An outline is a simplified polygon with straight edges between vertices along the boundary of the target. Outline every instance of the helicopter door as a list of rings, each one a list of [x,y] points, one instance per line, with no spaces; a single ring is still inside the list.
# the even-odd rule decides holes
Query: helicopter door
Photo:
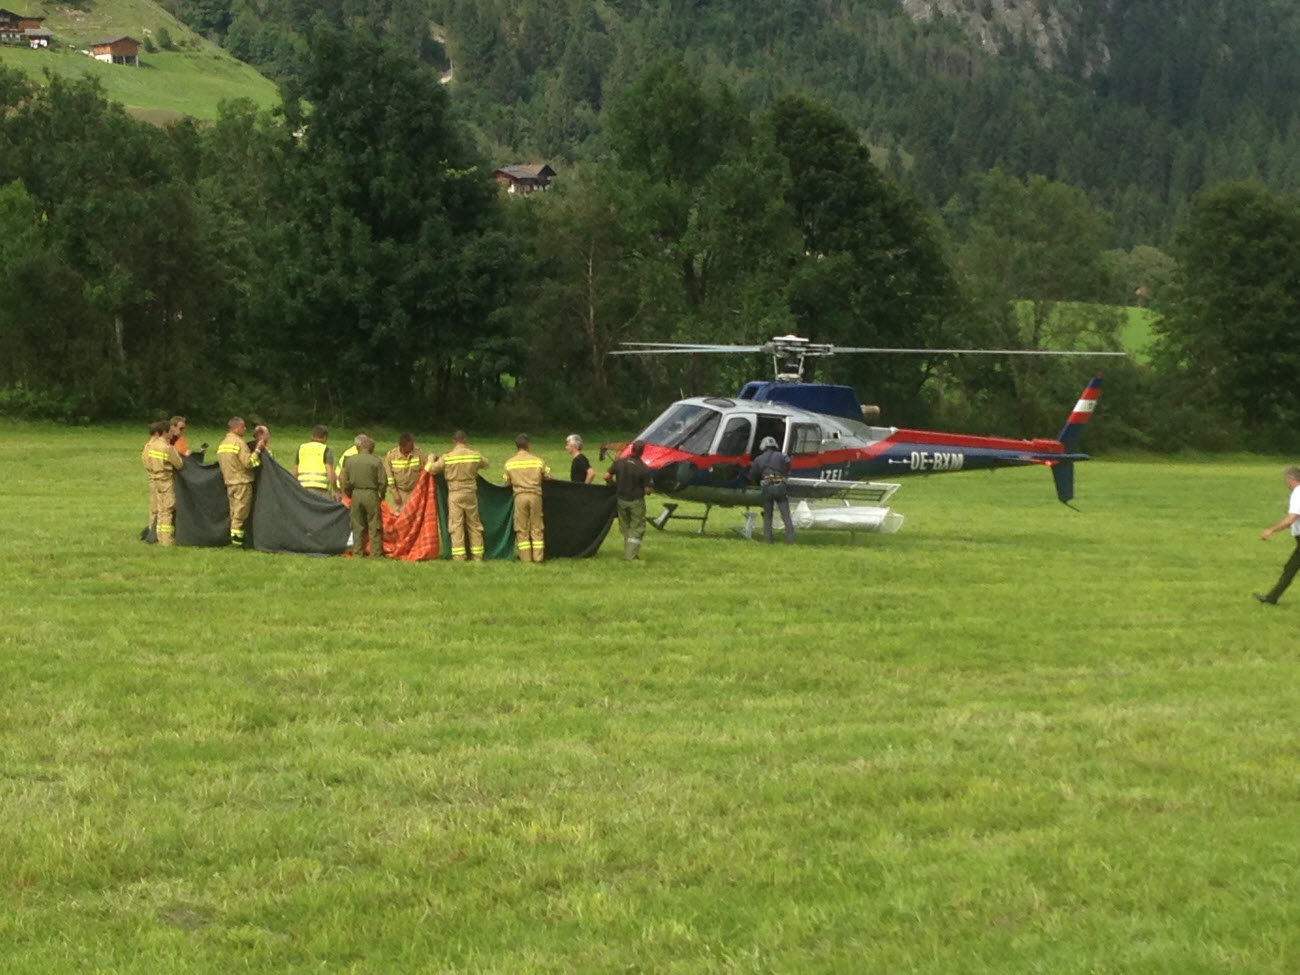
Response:
[[[749,452],[752,439],[753,426],[751,416],[734,416],[728,420],[714,452],[724,457],[730,457],[743,455]]]
[[[776,440],[779,445],[784,445],[786,437],[786,417],[778,415],[760,414],[757,418],[757,428],[754,443],[754,449],[757,450],[757,445],[761,443],[763,439],[769,436]]]

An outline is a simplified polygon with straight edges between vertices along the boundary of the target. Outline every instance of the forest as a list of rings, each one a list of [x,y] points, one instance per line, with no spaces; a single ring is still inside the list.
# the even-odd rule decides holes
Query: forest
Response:
[[[570,167],[608,152],[603,116],[606,105],[663,53],[679,54],[695,74],[729,80],[748,112],[766,111],[785,92],[810,92],[857,127],[882,169],[932,207],[975,197],[977,177],[995,167],[1023,179],[1035,173],[1082,188],[1093,204],[1112,211],[1114,246],[1163,245],[1193,194],[1223,181],[1253,179],[1276,191],[1300,191],[1300,9],[1285,0],[1230,4],[1217,0],[1100,0],[1014,4],[953,0],[985,34],[982,46],[956,17],[909,18],[899,0],[772,0],[757,6],[735,0],[346,0],[167,0],[173,13],[278,81],[293,75],[313,24],[360,27],[406,49],[422,62],[453,74],[460,108],[488,153],[541,158]],[[1032,23],[1011,19],[1007,7],[1035,13]],[[1045,48],[1032,33],[1034,27],[1055,37]]]
[[[1296,300],[1300,209],[1281,170],[1260,171],[1270,140],[1233,142],[1256,169],[1203,165],[1195,182],[1173,187],[1170,165],[1145,188],[1065,147],[1075,136],[1103,148],[1075,119],[1055,117],[1022,159],[1007,154],[1017,141],[982,130],[987,156],[922,146],[865,105],[903,83],[894,67],[864,57],[858,74],[877,83],[829,93],[791,80],[756,91],[761,70],[729,71],[699,54],[664,55],[693,23],[670,4],[511,4],[513,33],[490,3],[434,5],[447,40],[402,25],[427,23],[424,5],[371,7],[362,15],[315,4],[228,8],[219,1],[188,10],[226,43],[276,70],[284,103],[270,114],[233,102],[211,126],[188,121],[160,129],[131,119],[88,81],[33,84],[13,72],[0,74],[0,412],[77,421],[173,414],[521,426],[587,423],[633,427],[680,393],[727,392],[766,369],[759,359],[657,362],[607,355],[628,339],[753,342],[789,332],[850,345],[1118,349],[1127,305],[1142,300],[1160,313],[1152,355],[1107,364],[1107,419],[1088,445],[1163,449],[1280,446],[1295,442],[1294,356],[1287,343]],[[819,377],[852,383],[894,423],[1035,436],[1053,432],[1095,363],[935,356],[837,361]],[[712,39],[736,67],[827,42],[837,21],[798,24],[800,4],[777,4],[765,19],[738,15]],[[1133,113],[1183,131],[1192,81],[1145,105],[1151,78],[1110,78]],[[553,189],[521,198],[504,195],[490,176],[498,164],[545,156],[562,172]],[[1056,97],[1030,84],[1028,56],[1012,54],[980,77],[1006,72],[1007,98]],[[1290,129],[1290,101],[1254,97],[1245,77],[1239,90],[1271,134]],[[898,24],[872,19],[892,4],[838,4],[879,45]],[[645,26],[636,49],[609,36],[614,22]],[[1022,115],[1026,125],[1048,125],[1047,103]],[[922,127],[915,100],[897,124]],[[946,27],[928,28],[940,51]]]

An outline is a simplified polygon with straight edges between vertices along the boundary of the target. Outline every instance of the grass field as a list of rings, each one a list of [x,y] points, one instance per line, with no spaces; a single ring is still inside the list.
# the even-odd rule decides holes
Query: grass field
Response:
[[[1158,316],[1150,308],[1128,307],[1126,311],[1127,321],[1121,332],[1121,346],[1138,362],[1149,362],[1151,349],[1155,339],[1153,324]]]
[[[37,81],[42,81],[41,70],[47,68],[54,74],[69,77],[93,76],[100,81],[109,100],[122,103],[131,114],[162,125],[185,115],[208,120],[216,119],[220,102],[245,97],[261,108],[271,108],[280,101],[275,85],[252,68],[216,51],[162,52],[141,55],[142,63],[139,67],[109,65],[73,52],[39,52],[0,47],[0,64],[20,68]]]
[[[1300,969],[1298,590],[1277,609],[1257,606],[1248,593],[1271,585],[1292,544],[1257,536],[1284,511],[1283,458],[1095,461],[1078,469],[1079,512],[1060,507],[1042,469],[908,480],[896,501],[909,520],[897,537],[805,536],[789,551],[716,534],[650,533],[643,563],[619,563],[615,537],[596,559],[534,566],[384,563],[144,546],[134,539],[147,511],[138,429],[0,428],[0,488],[9,526],[0,538],[0,681],[6,692],[0,734],[0,969],[8,973],[288,971],[1019,972],[1294,972]],[[304,431],[278,431],[273,445],[286,455]],[[483,443],[499,472],[505,446]]]

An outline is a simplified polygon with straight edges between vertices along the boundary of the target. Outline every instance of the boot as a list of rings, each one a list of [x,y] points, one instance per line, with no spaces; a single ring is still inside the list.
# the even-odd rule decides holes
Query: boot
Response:
[[[625,542],[623,560],[627,561],[639,559],[639,551],[641,543],[641,539],[626,539]]]

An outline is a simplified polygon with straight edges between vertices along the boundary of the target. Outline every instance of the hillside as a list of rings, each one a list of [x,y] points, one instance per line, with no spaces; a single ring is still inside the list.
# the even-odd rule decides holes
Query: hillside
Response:
[[[218,46],[207,41],[150,0],[98,0],[83,7],[56,4],[24,3],[21,12],[43,17],[54,37],[55,47],[47,52],[0,46],[0,63],[39,79],[47,72],[63,77],[93,77],[99,80],[110,99],[122,103],[132,115],[161,123],[185,115],[203,119],[216,118],[219,102],[243,97],[262,107],[270,107],[279,101],[275,84]],[[82,53],[96,39],[127,34],[143,42],[139,67],[104,64]]]

